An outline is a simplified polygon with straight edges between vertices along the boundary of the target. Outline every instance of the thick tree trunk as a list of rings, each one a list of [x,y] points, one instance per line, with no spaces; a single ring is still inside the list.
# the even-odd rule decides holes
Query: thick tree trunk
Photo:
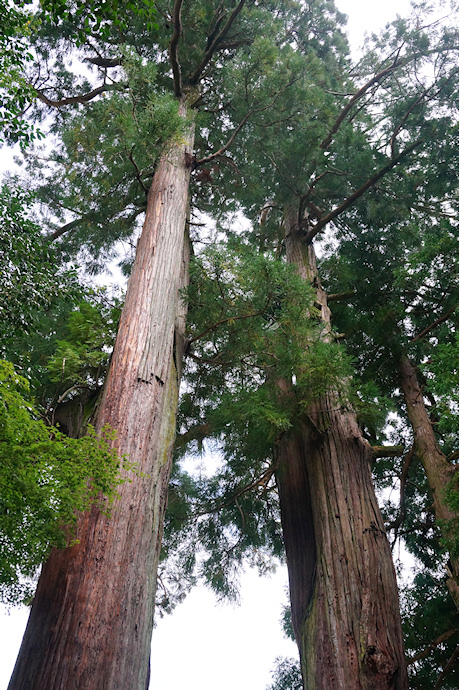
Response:
[[[370,468],[371,448],[362,436],[353,411],[342,407],[334,393],[330,392],[310,407],[296,429],[281,441],[277,450],[279,467],[277,474],[280,497],[281,514],[289,575],[293,628],[299,647],[305,690],[401,690],[408,687],[396,581],[389,545],[375,495]],[[317,273],[313,247],[305,245],[294,218],[290,218],[286,235],[287,260],[296,265],[301,276],[316,288],[316,305],[322,309],[323,339],[330,338],[330,315]]]
[[[413,430],[415,452],[423,465],[428,484],[433,496],[435,515],[442,531],[443,537],[447,540],[450,536],[447,523],[458,519],[457,515],[447,506],[444,491],[449,482],[453,479],[455,469],[447,460],[438,445],[432,425],[424,401],[423,395],[417,377],[416,369],[406,355],[402,355],[399,368],[400,376],[400,384],[403,392],[409,420]],[[450,576],[447,581],[448,588],[456,606],[459,611],[459,557],[452,555],[450,559]]]
[[[171,460],[183,344],[185,308],[177,294],[187,275],[187,246],[185,231],[190,171],[186,159],[194,144],[191,128],[184,142],[173,145],[161,158],[150,190],[145,221],[129,283],[115,347],[97,418],[97,429],[108,423],[117,433],[116,446],[121,454],[137,465],[138,474],[122,485],[110,518],[96,508],[82,516],[78,526],[76,545],[62,551],[54,550],[43,568],[21,649],[8,690],[145,690],[148,683],[150,650],[157,569]]]

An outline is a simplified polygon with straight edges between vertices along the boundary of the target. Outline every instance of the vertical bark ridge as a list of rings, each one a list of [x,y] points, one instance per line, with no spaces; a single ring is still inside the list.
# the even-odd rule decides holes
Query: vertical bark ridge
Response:
[[[157,570],[175,430],[185,309],[179,298],[179,288],[186,282],[189,247],[184,244],[190,170],[185,155],[193,147],[193,131],[191,127],[182,142],[173,144],[159,162],[149,194],[146,216],[129,284],[111,364],[99,409],[96,426],[100,430],[106,423],[117,431],[116,446],[120,454],[136,464],[137,474],[122,485],[110,518],[96,508],[80,517],[76,536],[79,543],[63,551],[54,550],[44,565],[16,666],[8,690],[111,690],[145,688],[149,678],[149,660]]]
[[[369,460],[371,455],[369,445],[362,436],[353,411],[342,406],[336,393],[332,391],[312,404],[296,430],[280,441],[278,452],[282,460],[278,476],[281,510],[290,582],[306,583],[311,589],[301,592],[298,585],[291,588],[292,619],[299,647],[305,690],[406,690],[407,683],[397,587],[390,549],[374,491]],[[323,327],[322,338],[327,341],[331,339],[330,311],[317,273],[313,246],[303,243],[295,214],[290,214],[286,224],[286,253],[288,262],[295,264],[300,275],[315,288],[317,306],[321,309]],[[287,532],[297,523],[292,509],[305,520],[304,537],[301,542]],[[286,481],[293,471],[302,484]],[[310,506],[296,507],[301,500]],[[302,569],[310,578],[299,575]]]

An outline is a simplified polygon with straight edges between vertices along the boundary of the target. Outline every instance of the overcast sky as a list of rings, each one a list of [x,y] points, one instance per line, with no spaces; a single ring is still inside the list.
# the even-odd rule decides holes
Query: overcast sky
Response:
[[[246,573],[243,578],[241,606],[219,605],[211,593],[198,587],[175,611],[172,616],[159,620],[153,636],[152,653],[152,689],[157,690],[249,690],[263,690],[270,681],[270,671],[276,656],[296,656],[296,646],[283,638],[279,622],[282,606],[287,600],[285,591],[287,580],[285,568],[281,568],[273,577],[260,579],[254,571]],[[348,32],[355,51],[363,42],[365,32],[376,31],[398,14],[408,14],[409,0],[387,0],[378,3],[365,0],[336,0],[339,9],[348,15]],[[6,690],[27,619],[27,610],[15,610],[10,614],[0,608],[0,690]]]

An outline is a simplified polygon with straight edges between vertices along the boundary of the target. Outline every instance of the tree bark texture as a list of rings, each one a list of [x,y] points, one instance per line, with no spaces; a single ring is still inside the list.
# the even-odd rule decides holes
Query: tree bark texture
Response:
[[[390,549],[375,494],[370,469],[371,447],[362,436],[353,411],[342,406],[336,393],[330,391],[310,406],[294,430],[281,440],[277,449],[278,465],[277,479],[280,497],[281,515],[289,576],[293,628],[299,647],[305,690],[402,690],[408,687],[396,580]],[[317,272],[313,246],[304,244],[304,236],[294,216],[287,220],[286,239],[287,261],[296,265],[301,276],[315,287],[316,306],[321,308],[323,327],[322,337],[327,341],[331,337],[330,314]]]
[[[433,427],[426,408],[421,388],[418,381],[416,368],[404,353],[401,357],[399,369],[400,375],[400,383],[404,396],[408,417],[413,430],[415,452],[423,466],[429,487],[432,492],[436,519],[440,522],[440,528],[445,539],[451,536],[447,524],[459,518],[447,505],[444,494],[444,490],[454,477],[455,468],[448,461],[438,446]],[[447,581],[447,585],[456,607],[459,611],[459,560],[458,556],[450,555],[450,576]]]
[[[187,159],[193,145],[193,131],[191,127],[183,141],[172,144],[160,160],[149,192],[146,216],[128,288],[112,359],[97,418],[97,429],[108,423],[117,433],[115,444],[120,454],[136,465],[137,474],[123,484],[109,518],[96,508],[81,517],[76,536],[79,543],[64,550],[54,550],[43,567],[23,642],[8,690],[146,690],[149,677],[149,662],[157,571],[173,446],[184,334],[185,306],[179,298],[179,288],[186,283],[189,249],[185,231],[190,170]]]

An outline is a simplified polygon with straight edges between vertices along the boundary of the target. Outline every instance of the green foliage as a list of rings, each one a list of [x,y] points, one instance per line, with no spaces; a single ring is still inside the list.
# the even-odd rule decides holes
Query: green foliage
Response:
[[[0,276],[0,355],[10,357],[14,348],[11,344],[25,335],[31,335],[36,328],[42,315],[52,309],[59,302],[74,298],[79,293],[75,272],[61,267],[59,255],[44,238],[38,226],[29,220],[27,216],[34,199],[33,195],[17,187],[13,188],[3,185],[0,191],[0,262],[2,269]]]
[[[73,255],[78,252],[92,270],[102,269],[119,249],[113,245],[120,241],[128,241],[136,230],[139,215],[145,211],[147,195],[159,156],[180,137],[186,124],[178,113],[178,104],[170,95],[161,92],[157,85],[157,68],[150,64],[144,64],[124,47],[122,82],[118,91],[113,91],[87,106],[84,112],[77,112],[67,116],[65,123],[59,123],[60,146],[55,148],[45,166],[40,151],[36,159],[31,152],[28,159],[30,171],[37,175],[51,166],[54,172],[48,176],[44,186],[42,175],[36,190],[43,209],[47,208],[54,216],[50,229],[55,229],[69,221],[68,210],[72,212],[73,224],[69,232],[62,237],[63,247]],[[129,268],[131,257],[128,255],[126,264]]]
[[[40,420],[30,395],[28,382],[16,373],[12,365],[5,361],[0,362],[0,599],[8,603],[17,603],[28,599],[33,589],[31,580],[52,546],[63,548],[71,542],[78,512],[87,510],[94,503],[106,511],[116,497],[116,486],[123,481],[119,474],[119,460],[117,452],[110,447],[115,435],[107,428],[98,436],[91,427],[87,436],[74,440],[65,436],[56,428],[47,426]]]
[[[65,339],[57,341],[55,352],[47,364],[51,381],[59,384],[59,389],[71,387],[84,387],[90,389],[98,388],[104,379],[107,369],[110,355],[116,335],[120,312],[120,303],[110,304],[100,299],[104,292],[94,293],[95,299],[92,303],[88,301],[81,302],[75,311],[70,312],[65,328],[62,334]]]
[[[56,25],[69,24],[74,24],[77,45],[81,45],[95,33],[106,39],[110,37],[115,26],[119,31],[126,30],[130,19],[133,15],[144,21],[148,30],[158,27],[154,20],[156,12],[155,3],[150,0],[143,0],[139,3],[128,0],[104,0],[103,2],[89,1],[82,2],[77,0],[73,2],[68,2],[64,0],[41,0],[40,5],[46,16],[50,18]]]
[[[405,636],[405,643],[408,660],[420,654],[420,658],[409,664],[410,687],[414,690],[429,690],[434,687],[439,675],[454,652],[459,640],[459,615],[448,594],[444,579],[422,570],[416,575],[412,586],[403,588],[401,593],[402,617]],[[443,687],[450,689],[458,687],[458,670],[456,664],[446,676]],[[443,633],[447,633],[445,639],[437,645],[433,644]]]
[[[23,117],[23,111],[33,98],[35,91],[24,75],[24,68],[34,60],[26,40],[35,25],[32,14],[26,7],[30,3],[21,1],[11,2],[3,0],[0,3],[0,144],[13,144],[19,142],[22,148],[28,146],[33,140],[42,138],[43,134]]]
[[[303,682],[300,665],[296,659],[282,657],[276,657],[275,666],[272,672],[273,682],[271,685],[267,686],[266,690],[303,690]]]

